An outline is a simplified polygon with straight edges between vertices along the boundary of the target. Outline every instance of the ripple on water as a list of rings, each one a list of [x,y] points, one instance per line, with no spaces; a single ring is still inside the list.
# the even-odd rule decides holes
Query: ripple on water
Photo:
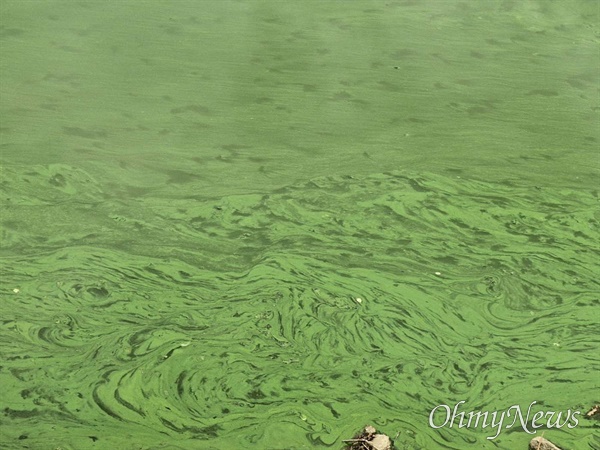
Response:
[[[77,223],[76,229],[41,220],[45,212],[24,206],[12,208],[10,221],[35,223],[5,245],[4,294],[0,338],[4,340],[1,376],[7,391],[3,413],[8,432],[16,438],[30,428],[30,443],[46,439],[54,445],[115,446],[134,440],[151,448],[189,448],[199,441],[208,448],[272,448],[285,436],[286,447],[304,448],[335,445],[369,422],[398,437],[400,448],[443,447],[458,449],[487,443],[482,430],[431,430],[426,423],[429,411],[436,405],[464,400],[475,409],[496,410],[538,399],[556,410],[583,408],[592,400],[597,300],[598,223],[593,214],[597,202],[591,192],[497,184],[425,174],[385,173],[362,178],[344,177],[321,178],[267,195],[239,195],[205,201],[146,197],[125,207],[100,201],[93,209],[73,206],[66,184],[85,190],[83,198],[94,199],[98,188],[80,174],[56,168],[35,175],[42,184],[51,176],[63,204],[57,208]],[[568,436],[591,443],[590,425],[583,424]],[[499,448],[509,448],[517,441],[514,434],[498,439]],[[58,430],[50,439],[50,426]]]

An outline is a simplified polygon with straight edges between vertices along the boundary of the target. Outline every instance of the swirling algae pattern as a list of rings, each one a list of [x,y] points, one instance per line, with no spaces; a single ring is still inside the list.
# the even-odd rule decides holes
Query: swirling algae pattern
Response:
[[[125,201],[105,194],[100,184],[80,168],[58,165],[5,169],[1,322],[2,439],[7,448],[111,448],[130,449],[335,448],[368,422],[395,436],[398,448],[524,448],[531,436],[507,430],[490,443],[490,430],[428,427],[427,418],[433,406],[465,400],[470,410],[502,410],[540,400],[547,411],[583,410],[597,395],[598,259],[598,192],[529,185],[512,181],[494,183],[428,173],[389,172],[362,176],[321,177],[268,194],[232,195],[220,198],[148,195]],[[545,430],[545,436],[581,448],[599,448],[593,424],[583,421],[576,429]]]

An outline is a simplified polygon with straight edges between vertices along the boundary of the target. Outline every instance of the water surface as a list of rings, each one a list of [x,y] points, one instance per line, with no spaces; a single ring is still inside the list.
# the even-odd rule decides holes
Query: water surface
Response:
[[[597,2],[436,2],[241,1],[115,2],[7,1],[0,3],[1,168],[1,289],[0,444],[7,449],[129,449],[336,448],[368,423],[395,437],[398,449],[526,448],[531,436],[516,426],[489,442],[490,430],[428,427],[429,412],[437,405],[465,401],[467,410],[500,411],[537,401],[536,411],[586,411],[598,400],[598,138],[599,12]],[[577,428],[542,429],[545,437],[569,449],[600,448],[596,422],[581,420]]]

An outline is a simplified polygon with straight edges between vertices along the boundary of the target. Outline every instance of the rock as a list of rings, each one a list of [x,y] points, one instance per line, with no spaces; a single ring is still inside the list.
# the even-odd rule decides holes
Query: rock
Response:
[[[378,435],[376,428],[370,425],[364,427],[363,431],[352,439],[349,439],[342,441],[347,445],[346,450],[392,450],[392,442],[388,435],[380,433]]]
[[[535,437],[530,441],[529,445],[529,449],[532,450],[561,450],[561,449],[546,439],[542,437]]]
[[[387,435],[383,434],[375,434],[372,439],[369,443],[373,449],[374,450],[390,450],[391,448],[391,440]]]
[[[369,425],[364,428],[364,433],[368,435],[372,435],[376,433],[376,431],[375,427]]]

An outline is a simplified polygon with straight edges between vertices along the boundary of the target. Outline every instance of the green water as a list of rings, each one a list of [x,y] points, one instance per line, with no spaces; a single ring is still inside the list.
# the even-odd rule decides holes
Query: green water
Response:
[[[531,436],[517,425],[490,441],[491,429],[428,426],[431,409],[465,400],[464,411],[504,411],[514,405],[541,411],[586,411],[599,401],[599,212],[600,8],[597,1],[125,1],[0,1],[0,160],[1,164],[0,381],[0,447],[4,449],[337,449],[365,425],[372,424],[394,438],[397,449],[526,449]],[[537,429],[564,449],[600,449],[598,421],[579,419],[579,425]]]

